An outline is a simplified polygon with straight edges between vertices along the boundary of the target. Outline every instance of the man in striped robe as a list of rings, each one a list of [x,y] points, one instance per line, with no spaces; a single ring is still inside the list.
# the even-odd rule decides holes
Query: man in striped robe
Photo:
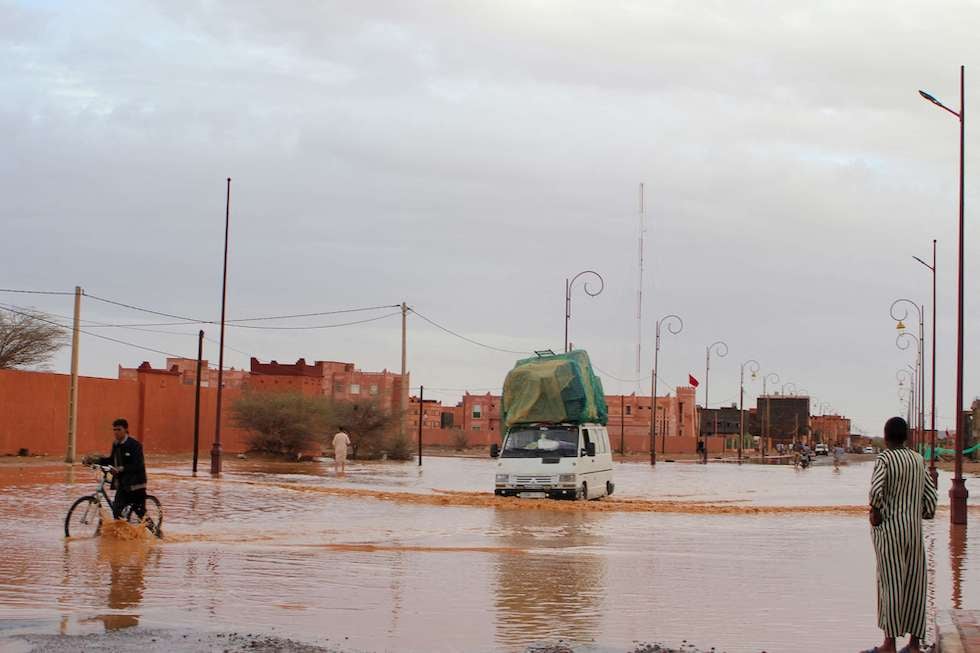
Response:
[[[905,446],[909,427],[903,418],[893,417],[886,422],[884,430],[886,449],[876,459],[869,496],[872,533],[877,565],[878,624],[885,634],[884,644],[869,650],[873,653],[892,653],[896,651],[896,638],[911,634],[910,644],[902,652],[918,653],[926,631],[927,572],[921,520],[933,518],[936,509],[937,495],[921,455]]]

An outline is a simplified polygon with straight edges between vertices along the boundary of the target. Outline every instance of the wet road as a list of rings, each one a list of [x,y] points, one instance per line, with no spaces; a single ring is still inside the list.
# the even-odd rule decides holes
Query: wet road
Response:
[[[622,463],[616,466],[617,502],[520,504],[475,494],[488,488],[496,464],[489,460],[429,458],[421,470],[412,464],[354,465],[345,479],[332,478],[329,465],[229,461],[223,479],[191,478],[183,462],[153,465],[150,490],[164,502],[166,539],[158,544],[103,538],[64,541],[62,519],[72,500],[95,486],[88,470],[52,464],[0,464],[0,635],[23,631],[79,633],[131,627],[192,627],[284,635],[298,640],[366,651],[521,651],[534,641],[573,640],[599,651],[627,650],[636,639],[730,651],[784,651],[802,640],[805,650],[851,651],[875,644],[874,561],[863,507],[871,464],[801,470],[780,466]],[[936,608],[980,605],[980,575],[966,571],[980,564],[980,511],[972,508],[970,530],[950,532],[946,510],[926,528]],[[939,479],[942,503],[950,481],[945,474]],[[779,512],[751,512],[763,506],[791,507]]]

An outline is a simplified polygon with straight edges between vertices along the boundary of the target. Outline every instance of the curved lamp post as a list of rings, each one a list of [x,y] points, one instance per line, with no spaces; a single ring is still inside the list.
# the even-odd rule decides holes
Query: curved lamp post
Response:
[[[916,401],[914,408],[918,409],[912,415],[913,420],[911,423],[913,436],[912,441],[913,449],[919,444],[916,434],[917,429],[921,437],[924,426],[924,412],[921,408],[921,389],[924,384],[923,351],[925,343],[924,330],[924,312],[923,308],[911,300],[902,298],[894,301],[890,308],[890,315],[897,323],[895,328],[901,332],[895,342],[901,350],[908,350],[909,344],[902,344],[905,335],[914,339],[917,343],[916,360],[917,375],[915,379],[916,391],[915,395]],[[905,326],[904,321],[909,315],[909,306],[914,308],[919,318],[919,332],[917,337],[904,332]]]
[[[601,293],[604,288],[604,280],[598,273],[592,270],[586,270],[580,272],[570,279],[566,279],[565,306],[565,329],[564,350],[567,354],[569,350],[569,322],[571,315],[571,305],[572,289],[576,281],[581,277],[585,275],[590,275],[595,277],[599,282],[599,288],[593,292],[589,285],[589,279],[584,282],[583,287],[587,295],[594,297]]]
[[[656,465],[656,424],[657,420],[656,399],[656,390],[658,378],[658,361],[662,329],[664,325],[667,331],[675,335],[680,333],[683,329],[683,320],[675,314],[668,314],[656,322],[654,361],[651,378],[651,425],[650,429],[651,439],[651,465]],[[666,433],[663,437],[663,447],[665,453]]]
[[[949,494],[951,502],[951,524],[967,524],[967,502],[968,494],[963,477],[963,450],[966,442],[965,423],[963,411],[964,359],[964,195],[965,105],[965,66],[960,66],[960,111],[956,112],[946,106],[932,95],[920,90],[920,96],[958,118],[960,126],[958,245],[958,292],[957,315],[957,366],[955,407],[956,439],[955,449],[956,453],[954,478]]]
[[[744,384],[745,370],[748,365],[753,380],[760,370],[760,364],[755,359],[751,359],[742,363],[740,367],[740,399],[739,404],[740,416],[740,426],[738,446],[738,462],[741,464],[744,438]]]
[[[709,410],[709,391],[710,363],[711,355],[713,351],[720,357],[726,357],[729,351],[727,343],[719,340],[706,347],[706,362],[705,385],[705,409]],[[702,463],[706,465],[708,457],[706,437],[702,433]]]
[[[795,383],[791,382],[787,382],[782,385],[781,390],[781,394],[787,395],[787,387],[792,387],[789,393],[796,397],[798,391]]]

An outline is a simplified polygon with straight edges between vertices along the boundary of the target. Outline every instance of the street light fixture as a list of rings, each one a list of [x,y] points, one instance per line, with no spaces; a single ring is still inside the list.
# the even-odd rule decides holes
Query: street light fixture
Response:
[[[890,316],[897,321],[896,328],[899,332],[896,342],[897,346],[904,351],[910,346],[904,343],[903,337],[908,336],[917,342],[916,360],[916,373],[915,384],[917,388],[915,395],[917,403],[915,407],[921,410],[913,412],[912,433],[912,447],[917,449],[924,430],[924,410],[920,409],[923,403],[921,389],[924,385],[924,347],[925,343],[924,328],[924,308],[911,300],[902,298],[894,301],[890,307]],[[909,317],[909,306],[914,307],[919,319],[919,329],[917,337],[905,332],[906,327],[903,320]],[[899,314],[899,308],[903,311]],[[918,429],[918,436],[915,434]]]
[[[937,241],[933,238],[933,256],[931,265],[917,256],[912,257],[932,272],[932,338],[931,345],[932,349],[931,378],[930,436],[930,473],[935,487],[938,483],[938,473],[936,467],[936,436],[935,413],[936,365],[936,346],[937,340],[936,336],[937,320],[936,285],[936,274],[937,264],[936,249]]]
[[[741,463],[743,454],[743,447],[745,431],[744,422],[744,380],[746,367],[749,367],[751,374],[751,378],[755,379],[760,369],[760,363],[754,359],[750,359],[741,364],[740,369],[740,390],[739,411],[740,425],[738,445],[738,462]]]
[[[966,440],[964,414],[963,416],[964,354],[964,238],[965,233],[964,212],[964,175],[965,127],[965,66],[960,66],[960,112],[952,110],[930,94],[920,90],[920,95],[930,102],[957,117],[960,126],[958,243],[958,289],[957,312],[957,367],[955,404],[956,426],[956,453],[954,478],[949,493],[951,504],[951,523],[966,525],[968,516],[967,509],[968,492],[963,477],[963,452]]]
[[[711,354],[713,350],[720,357],[726,357],[728,353],[728,345],[723,341],[717,341],[706,347],[706,362],[705,385],[705,410],[709,410],[709,387],[710,365]],[[706,437],[702,434],[702,463],[706,465],[708,457]]]
[[[604,280],[598,273],[592,270],[586,270],[577,274],[570,279],[566,279],[565,304],[565,329],[564,350],[566,354],[569,350],[569,324],[571,313],[571,296],[572,288],[577,279],[585,275],[591,275],[598,279],[600,286],[595,292],[591,290],[587,280],[582,284],[587,295],[594,297],[601,293],[604,288]]]
[[[656,465],[656,428],[657,416],[656,397],[658,361],[661,337],[661,324],[665,325],[667,330],[672,334],[679,334],[683,329],[683,320],[675,314],[669,314],[656,321],[654,362],[651,377],[651,425],[650,429],[651,439],[651,465]],[[663,436],[663,453],[665,453],[666,441],[666,432]]]

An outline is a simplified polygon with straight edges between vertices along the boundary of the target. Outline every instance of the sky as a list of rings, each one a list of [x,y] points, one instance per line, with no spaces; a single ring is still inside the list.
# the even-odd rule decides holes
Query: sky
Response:
[[[697,376],[703,404],[705,347],[722,339],[730,355],[711,359],[710,406],[738,401],[741,363],[759,361],[760,378],[746,377],[746,405],[762,392],[761,374],[774,373],[767,390],[805,391],[829,410],[853,418],[854,431],[877,435],[886,417],[903,413],[896,373],[915,358],[897,347],[891,303],[903,297],[924,305],[931,339],[931,273],[911,257],[931,258],[932,239],[938,239],[937,427],[954,426],[958,129],[957,119],[918,97],[920,87],[958,108],[959,65],[966,64],[968,97],[980,76],[975,33],[980,7],[976,2],[660,2],[650,1],[344,2],[0,0],[0,288],[71,291],[204,321],[220,315],[226,178],[232,178],[227,312],[232,319],[408,304],[408,368],[428,396],[454,403],[462,392],[496,390],[521,351],[563,348],[565,280],[586,269],[603,275],[604,289],[592,298],[578,281],[572,290],[571,341],[589,352],[609,393],[648,392],[656,319],[672,313],[683,317],[683,331],[664,335],[658,360],[661,394]],[[245,367],[249,360],[345,360],[367,370],[400,369],[401,324],[396,309],[251,323],[270,326],[323,326],[380,317],[360,324],[314,329],[227,329],[226,366]],[[197,327],[84,297],[85,330],[132,344],[81,336],[80,368],[85,375],[116,376],[116,365],[163,364],[163,352],[194,357]],[[971,100],[967,115],[966,403],[980,393],[980,375],[971,352],[980,333],[975,224],[980,157]],[[0,307],[37,307],[64,323],[72,310],[71,296],[0,292]],[[636,370],[639,184],[645,187],[645,260],[641,370]],[[217,362],[218,327],[206,323],[206,357]],[[70,352],[64,348],[47,368],[68,371]],[[425,317],[481,346],[437,329]]]

